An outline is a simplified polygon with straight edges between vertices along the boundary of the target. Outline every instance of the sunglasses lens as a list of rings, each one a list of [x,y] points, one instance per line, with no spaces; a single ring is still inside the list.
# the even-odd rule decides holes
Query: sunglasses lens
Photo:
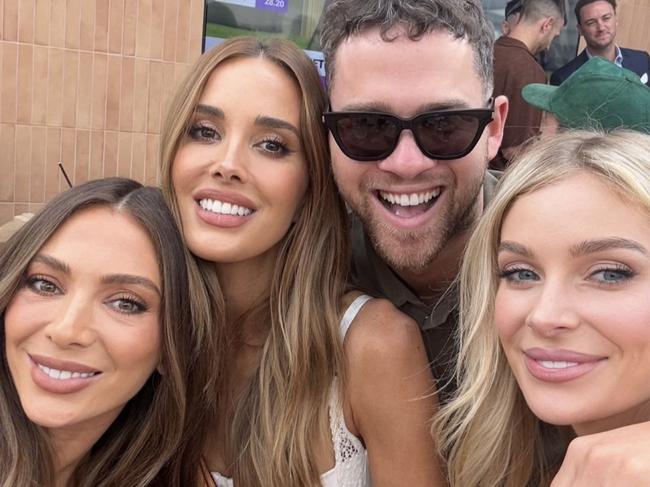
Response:
[[[477,117],[469,115],[452,114],[448,115],[442,114],[434,114],[422,117],[414,127],[415,135],[424,151],[432,158],[454,156],[465,153],[476,137],[480,123]]]
[[[337,120],[335,133],[338,134],[338,143],[345,154],[352,158],[371,160],[377,160],[389,154],[395,147],[399,134],[399,130],[394,121],[384,115],[362,114],[352,114]]]

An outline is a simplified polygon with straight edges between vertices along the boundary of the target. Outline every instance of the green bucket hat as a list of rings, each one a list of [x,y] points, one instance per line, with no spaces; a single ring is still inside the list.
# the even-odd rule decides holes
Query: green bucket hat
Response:
[[[601,57],[593,57],[577,70],[559,86],[554,86],[536,83],[527,85],[522,89],[522,96],[529,104],[555,115],[561,125],[571,128],[595,128],[607,130],[625,128],[650,133],[650,89],[640,79],[638,75]]]

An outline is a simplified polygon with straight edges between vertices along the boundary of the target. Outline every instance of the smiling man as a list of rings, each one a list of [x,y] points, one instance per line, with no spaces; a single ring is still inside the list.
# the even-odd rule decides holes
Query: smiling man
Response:
[[[578,56],[554,72],[551,77],[550,84],[559,85],[588,60],[594,56],[600,56],[614,63],[619,66],[635,72],[645,84],[650,85],[650,57],[647,52],[631,49],[622,48],[616,45],[615,41],[617,24],[616,7],[616,0],[579,0],[576,5],[575,12],[578,24],[578,31],[585,38],[586,47]]]
[[[486,171],[488,161],[495,155],[501,141],[507,108],[506,97],[492,98],[492,31],[479,2],[464,0],[361,2],[354,0],[335,0],[330,2],[324,16],[322,43],[326,58],[331,107],[323,118],[330,131],[333,170],[341,193],[353,212],[354,284],[377,296],[384,296],[419,323],[434,373],[441,386],[449,379],[455,357],[452,335],[457,323],[457,291],[454,283],[465,243],[493,190],[496,179]]]

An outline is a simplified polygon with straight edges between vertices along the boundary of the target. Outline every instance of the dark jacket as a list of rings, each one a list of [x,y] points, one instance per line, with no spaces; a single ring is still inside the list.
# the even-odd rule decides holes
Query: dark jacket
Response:
[[[636,73],[641,77],[646,73],[648,78],[646,85],[650,86],[650,57],[647,52],[632,49],[620,48],[623,59],[623,67]],[[581,66],[589,60],[585,49],[576,57],[568,63],[553,72],[550,79],[550,84],[555,86],[559,85]]]

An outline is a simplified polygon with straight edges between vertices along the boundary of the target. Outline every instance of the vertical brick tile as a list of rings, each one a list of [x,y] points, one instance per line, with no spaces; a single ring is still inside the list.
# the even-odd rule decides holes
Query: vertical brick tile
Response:
[[[32,120],[32,85],[34,64],[33,63],[33,45],[29,44],[18,44],[18,55],[17,78],[16,90],[17,118],[18,123],[30,123]]]
[[[27,202],[22,202],[18,203],[17,201],[14,206],[14,213],[16,216],[24,213],[28,213],[32,211],[30,211],[29,203]]]
[[[32,123],[37,124],[45,124],[46,120],[47,107],[48,71],[48,53],[49,49],[47,47],[35,46],[34,51],[33,85],[32,96]]]
[[[66,16],[65,29],[66,27],[65,44],[67,48],[80,48],[80,19],[81,3],[90,0],[67,0],[66,11]]]
[[[4,39],[4,4],[4,0],[0,0],[0,40]]]
[[[164,1],[157,1],[153,3],[151,13],[151,26],[150,53],[149,58],[158,60],[162,59],[164,38],[163,36],[164,28]]]
[[[131,164],[131,177],[136,180],[141,182],[145,182],[145,174],[146,158],[147,138],[146,134],[140,133],[135,133],[133,136],[132,163]]]
[[[96,4],[95,19],[95,29],[94,27],[95,38],[94,49],[97,51],[108,51],[108,39],[109,17],[109,2],[106,0],[98,0],[94,3]]]
[[[109,52],[118,54],[122,52],[123,22],[124,0],[110,0],[109,7],[109,17],[108,44]]]
[[[80,49],[91,51],[94,50],[95,34],[95,17],[96,15],[95,6],[97,2],[92,0],[85,0],[81,3],[80,22]],[[104,0],[99,3],[107,2]]]
[[[204,0],[190,0],[191,4],[190,8],[191,12],[190,39],[190,62],[194,61],[201,53],[202,49],[203,37],[204,7]]]
[[[166,114],[167,113],[171,98],[175,89],[175,64],[171,63],[164,63],[163,66],[163,81],[164,79],[162,95],[160,99],[160,108],[161,112],[159,128],[159,132],[162,125],[162,121]]]
[[[61,129],[57,127],[50,127],[47,129],[46,152],[45,179],[45,200],[48,201],[54,196],[60,192],[60,171],[58,167],[58,162],[61,161]]]
[[[0,97],[0,121],[7,122],[16,122],[17,110],[17,85],[16,87],[17,77],[16,73],[17,67],[17,45],[10,43],[0,43],[0,48],[2,48],[2,69],[0,81],[2,88],[2,93]]]
[[[24,125],[16,125],[15,130],[15,165],[14,188],[14,195],[15,201],[25,202],[28,201],[29,195],[30,162],[31,152],[31,127]]]
[[[74,185],[75,183],[74,179],[75,169],[76,134],[74,129],[66,128],[61,129],[61,154],[60,159],[68,176]],[[59,191],[67,187],[67,183],[61,175],[59,178]]]
[[[143,58],[148,58],[150,53],[151,31],[152,27],[152,0],[138,0],[138,8],[136,32],[135,56]]]
[[[134,101],[135,66],[135,59],[130,57],[122,57],[122,76],[120,94],[120,119],[119,128],[123,131],[132,131],[133,127]]]
[[[107,132],[104,133],[104,170],[103,177],[117,176],[118,141],[118,132]]]
[[[33,203],[40,203],[44,202],[45,196],[45,173],[46,151],[47,129],[44,127],[31,127],[32,133],[32,138],[30,162],[30,176],[29,183],[30,187],[29,196],[29,201]]]
[[[136,33],[138,6],[138,2],[134,0],[126,0],[124,5],[123,26],[122,53],[126,56],[131,56],[135,55]]]
[[[163,30],[163,59],[167,61],[174,61],[176,56],[176,42],[178,19],[178,11],[179,3],[175,0],[165,0],[160,4],[164,3],[165,6]]]
[[[15,126],[12,124],[0,124],[0,146],[3,150],[0,154],[0,173],[2,176],[0,179],[0,201],[14,201],[14,195],[15,159]]]
[[[62,106],[62,125],[68,127],[73,127],[76,123],[77,105],[79,89],[82,85],[78,81],[80,77],[79,64],[79,52],[70,50],[64,50],[63,67]],[[86,80],[88,84],[85,94],[89,97],[92,64],[87,67],[86,76]],[[85,120],[89,120],[90,110],[89,102],[87,107],[88,116]],[[88,54],[88,59],[91,59]]]
[[[133,137],[131,133],[123,132],[119,132],[118,139],[118,159],[117,174],[118,176],[127,177],[131,177],[131,165],[132,145]]]
[[[18,21],[18,42],[31,43],[34,41],[34,34],[35,0],[22,0],[19,2]]]
[[[90,155],[89,178],[91,180],[102,178],[104,175],[104,169],[103,165],[104,157],[104,131],[92,131],[90,138]]]
[[[147,122],[147,131],[150,132],[156,133],[160,130],[161,108],[161,97],[163,93],[163,86],[164,82],[163,75],[163,64],[156,61],[150,62],[149,92]]]
[[[18,0],[5,0],[3,7],[3,28],[2,39],[9,41],[16,41],[18,37]]]
[[[149,78],[149,61],[136,58],[135,63],[134,102],[133,125],[133,131],[138,132],[145,132],[147,128],[147,117]]]
[[[93,71],[92,94],[91,100],[92,110],[92,118],[91,127],[98,129],[105,127],[106,106],[107,86],[107,55],[96,53],[93,57]]]
[[[65,37],[66,31],[65,27],[66,17],[66,0],[51,0],[51,9],[49,23],[50,21],[50,45],[53,47],[65,47]],[[83,2],[87,4],[91,2]]]
[[[45,205],[45,203],[38,203],[30,202],[28,207],[30,213],[34,213],[35,214],[41,211]]]
[[[160,180],[159,175],[159,145],[160,139],[159,135],[151,134],[147,134],[147,145],[146,160],[144,182],[149,185],[158,185]]]
[[[90,128],[92,123],[92,111],[94,99],[93,98],[94,90],[93,81],[96,80],[98,84],[105,80],[105,57],[103,64],[100,60],[100,66],[94,67],[94,58],[93,53],[79,52],[78,83],[76,90],[76,126],[79,128]],[[105,93],[105,89],[101,90],[97,86],[97,97]],[[105,100],[102,104],[102,119],[103,117]],[[71,110],[75,110],[75,105],[71,105]],[[97,68],[96,77],[94,75]]]
[[[47,115],[46,120],[48,125],[61,126],[63,122],[63,106],[64,88],[63,84],[64,66],[64,51],[60,49],[49,48],[49,53],[48,74]]]
[[[191,28],[190,29],[191,14],[191,10],[185,1],[181,3],[178,9],[178,20],[176,40],[176,47],[175,58],[176,62],[185,63],[189,61],[189,48]]]
[[[45,2],[41,0],[35,2],[35,12],[34,43],[42,45],[50,45],[50,12],[51,0]]]
[[[0,225],[8,222],[12,220],[14,216],[14,208],[15,206],[13,202],[9,203],[0,203]]]
[[[106,118],[105,127],[109,130],[118,130],[119,128],[120,97],[121,77],[121,58],[110,54],[108,57],[107,99],[106,106]]]
[[[89,180],[90,145],[90,132],[86,130],[78,130],[76,133],[76,160],[74,178],[75,184],[79,184]]]

